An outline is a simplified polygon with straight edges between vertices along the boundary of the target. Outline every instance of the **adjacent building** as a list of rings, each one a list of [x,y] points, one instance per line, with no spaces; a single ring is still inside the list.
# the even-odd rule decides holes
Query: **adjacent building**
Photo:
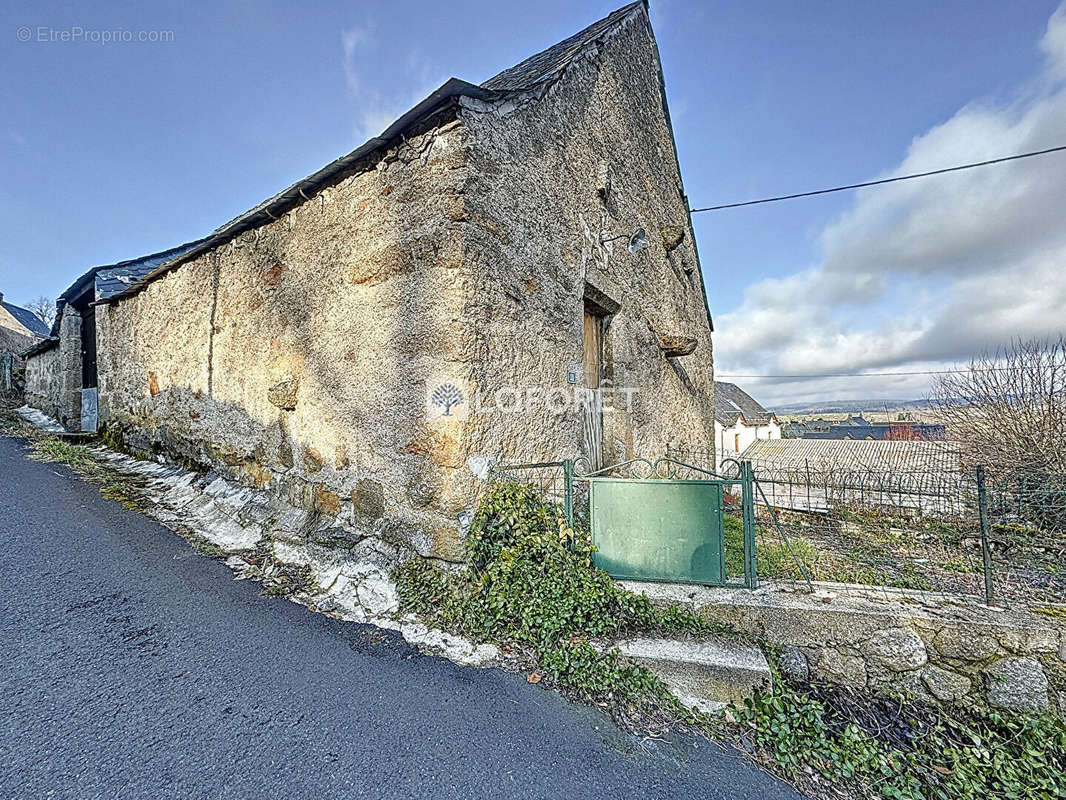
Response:
[[[757,440],[781,439],[781,426],[775,414],[765,409],[752,397],[733,383],[715,381],[715,401],[714,424],[718,471],[721,471],[723,460],[735,459]]]
[[[28,403],[55,418],[70,430],[94,432],[98,426],[98,343],[96,311],[99,304],[134,284],[163,263],[190,249],[198,242],[194,242],[140,258],[91,268],[74,281],[56,300],[56,320],[51,329],[43,328],[44,338],[36,341],[24,354],[27,359],[26,399]]]
[[[636,2],[479,85],[453,78],[367,143],[222,226],[203,240],[139,260],[126,286],[108,282],[121,265],[91,270],[66,292],[53,338],[32,355],[31,401],[73,426],[100,426],[132,448],[171,455],[268,490],[304,507],[345,518],[374,535],[436,558],[460,559],[461,520],[490,464],[581,457],[592,466],[665,451],[677,441],[713,450],[715,412],[711,321],[667,106],[659,55],[644,2]]]
[[[49,334],[47,326],[36,314],[29,310],[5,301],[3,293],[0,291],[0,391],[11,388],[15,380],[15,376],[21,372],[24,364],[22,357],[23,352]]]

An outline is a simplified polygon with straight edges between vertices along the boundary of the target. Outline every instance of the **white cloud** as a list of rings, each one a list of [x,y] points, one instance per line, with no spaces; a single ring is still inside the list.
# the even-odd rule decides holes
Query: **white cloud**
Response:
[[[407,86],[396,92],[394,85],[382,90],[380,79],[375,80],[374,72],[380,73],[385,62],[375,56],[376,42],[371,24],[346,29],[341,32],[342,62],[347,88],[355,108],[354,136],[360,142],[384,131],[391,123],[444,82],[447,78],[418,54],[413,52],[407,58],[407,68],[402,72]],[[390,66],[395,63],[395,58],[387,60]]]
[[[740,307],[716,318],[716,369],[721,373],[808,374],[937,368],[1018,336],[1043,336],[1066,330],[1066,154],[1055,154],[858,191],[852,208],[824,229],[819,238],[820,261],[814,268],[786,277],[764,280],[748,287]],[[943,123],[915,138],[902,162],[885,171],[884,176],[918,172],[1066,144],[1066,2],[1052,16],[1040,45],[1046,59],[1042,72],[1009,103],[972,102]],[[850,396],[895,396],[896,391],[924,392],[927,378],[764,382],[761,390],[769,402]]]

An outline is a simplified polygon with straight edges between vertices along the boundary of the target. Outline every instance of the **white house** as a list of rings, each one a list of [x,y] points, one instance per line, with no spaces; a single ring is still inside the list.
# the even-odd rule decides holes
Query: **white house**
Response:
[[[714,424],[717,459],[717,467],[721,469],[723,459],[736,458],[756,440],[781,439],[781,426],[775,414],[765,409],[749,395],[733,383],[715,381],[715,417]]]

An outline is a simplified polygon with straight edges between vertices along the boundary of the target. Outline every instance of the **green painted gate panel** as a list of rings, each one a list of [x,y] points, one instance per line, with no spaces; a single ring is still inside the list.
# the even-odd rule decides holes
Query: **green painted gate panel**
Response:
[[[589,478],[592,540],[597,549],[593,556],[595,564],[617,578],[697,583],[716,585],[724,583],[722,482],[700,481],[631,480],[610,478]]]

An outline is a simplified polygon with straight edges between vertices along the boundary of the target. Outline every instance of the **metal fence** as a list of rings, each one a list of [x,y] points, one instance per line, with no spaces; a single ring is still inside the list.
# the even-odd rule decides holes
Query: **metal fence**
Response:
[[[756,559],[759,578],[788,582],[806,578],[838,584],[837,591],[898,593],[907,590],[938,592],[956,599],[1004,605],[1014,602],[1066,603],[1066,476],[1021,469],[996,474],[980,468],[875,470],[804,464],[752,464],[756,482]],[[714,453],[689,449],[672,449],[673,457],[713,465]]]

